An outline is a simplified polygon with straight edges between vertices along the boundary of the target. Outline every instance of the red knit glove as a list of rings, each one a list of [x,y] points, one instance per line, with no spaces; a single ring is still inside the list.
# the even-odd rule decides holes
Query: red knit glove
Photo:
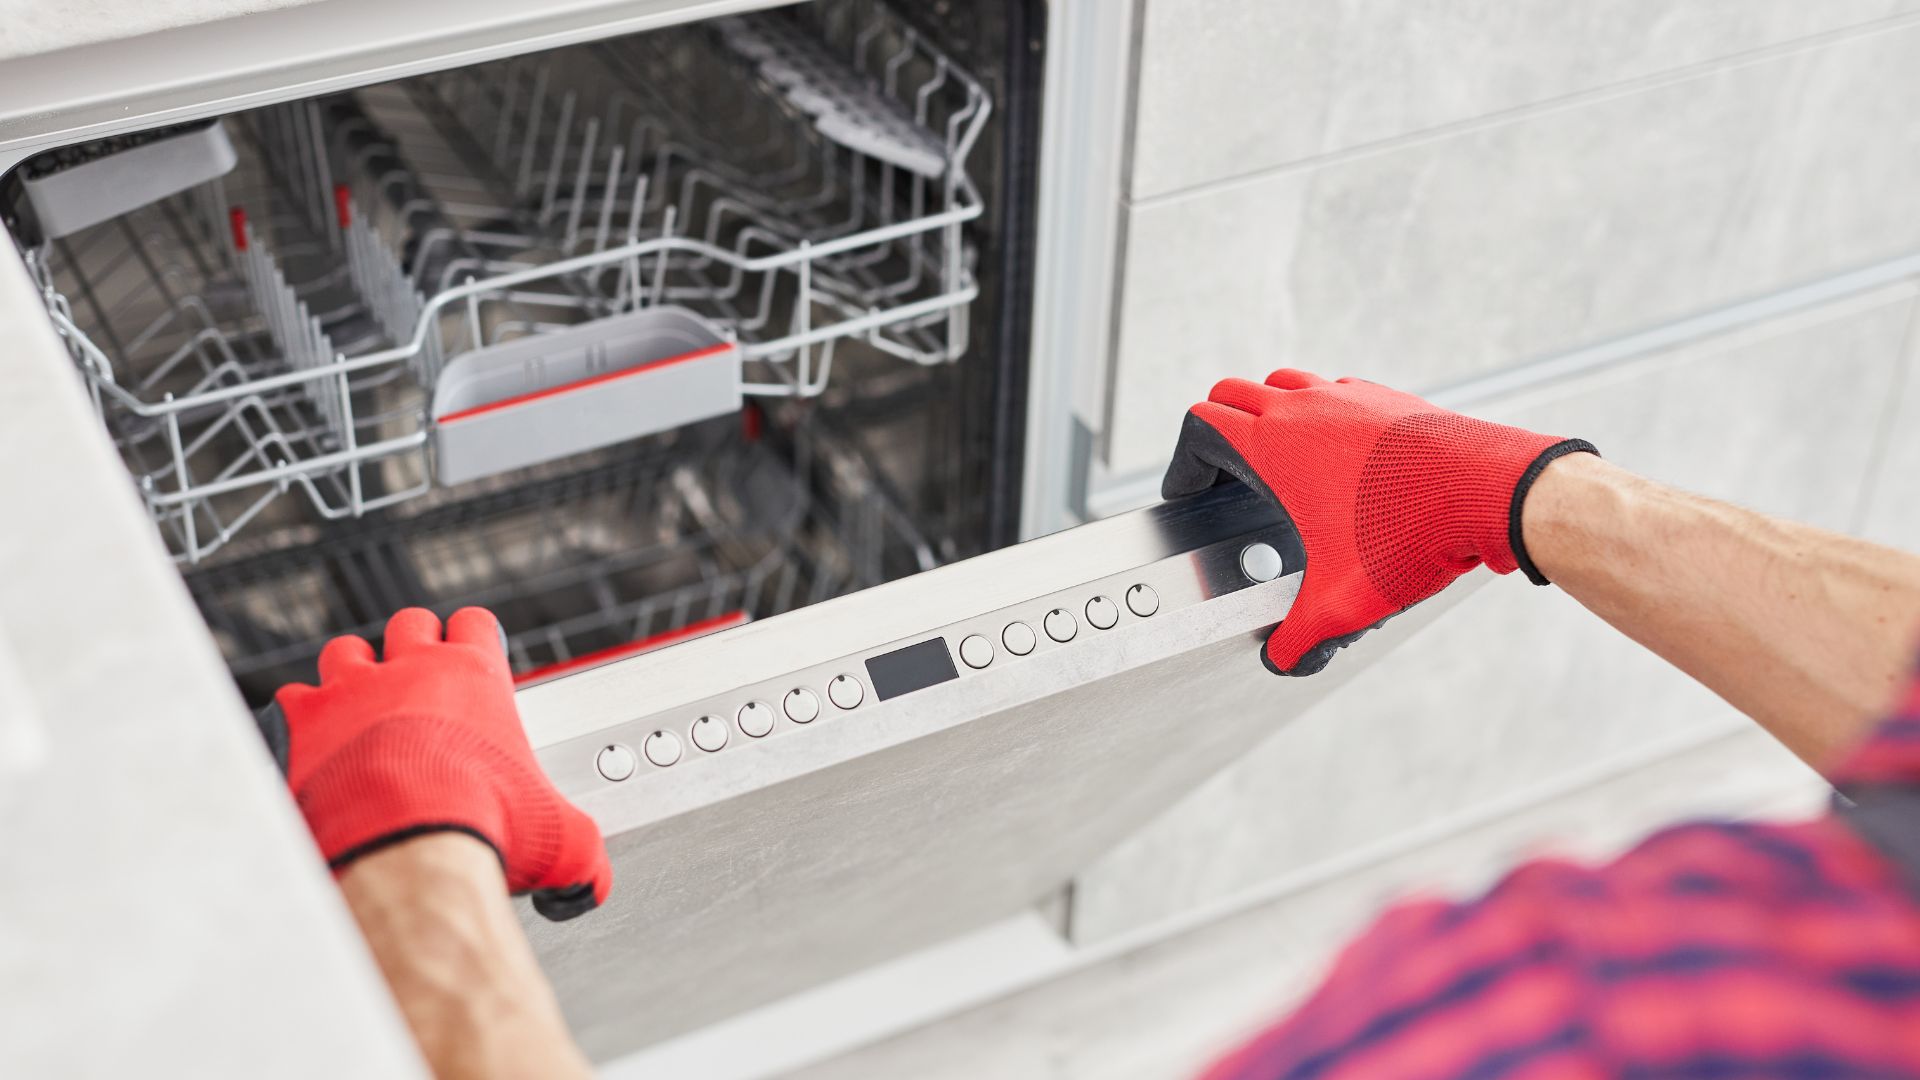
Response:
[[[360,856],[427,832],[461,831],[488,843],[500,857],[512,893],[530,892],[535,910],[555,921],[572,918],[605,902],[612,874],[596,823],[559,794],[536,762],[516,711],[502,631],[492,614],[481,608],[463,608],[448,619],[444,641],[440,620],[428,610],[410,607],[395,614],[386,625],[383,661],[363,638],[349,635],[330,640],[319,657],[320,685],[288,684],[260,719],[315,839],[336,872]]]
[[[1536,584],[1549,584],[1527,557],[1520,532],[1521,508],[1532,482],[1550,461],[1572,451],[1598,453],[1587,441],[1540,435],[1451,413],[1406,393],[1347,377],[1333,383],[1305,372],[1281,368],[1262,384],[1226,379],[1188,413],[1162,491],[1167,499],[1208,488],[1228,474],[1272,498],[1297,530],[1302,549],[1285,569],[1307,571],[1294,606],[1268,639],[1263,658],[1269,668],[1283,675],[1309,675],[1324,667],[1333,653],[1483,562],[1500,575],[1521,567]]]

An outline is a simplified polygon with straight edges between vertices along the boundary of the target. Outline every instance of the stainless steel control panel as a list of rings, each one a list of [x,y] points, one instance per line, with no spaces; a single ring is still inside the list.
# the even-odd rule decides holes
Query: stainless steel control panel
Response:
[[[1151,620],[1273,580],[1282,568],[1280,551],[1293,542],[1288,527],[1266,520],[1252,531],[870,648],[606,727],[594,734],[543,747],[541,760],[560,787],[571,795],[650,783],[701,769],[722,756],[748,754],[776,740],[801,738],[834,724],[882,724],[897,704],[943,683],[1019,678],[1023,667],[1097,638],[1122,638]]]

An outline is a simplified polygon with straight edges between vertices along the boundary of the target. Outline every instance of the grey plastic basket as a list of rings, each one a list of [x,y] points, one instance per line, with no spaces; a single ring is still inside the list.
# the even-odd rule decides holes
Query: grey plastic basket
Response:
[[[432,401],[434,472],[439,483],[455,484],[622,442],[739,410],[743,402],[741,349],[711,323],[685,309],[663,305],[483,348],[451,359],[441,374]]]

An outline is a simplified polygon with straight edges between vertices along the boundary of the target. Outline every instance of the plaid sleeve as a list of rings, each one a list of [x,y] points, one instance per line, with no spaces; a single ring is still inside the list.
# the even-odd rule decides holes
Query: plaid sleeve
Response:
[[[1296,1013],[1215,1065],[1204,1080],[1257,1080],[1405,1076],[1475,1076],[1546,1070],[1562,1076],[1578,1076],[1591,1058],[1579,1006],[1584,990],[1581,974],[1545,907],[1570,890],[1580,890],[1582,873],[1567,863],[1528,863],[1480,900],[1465,905],[1425,899],[1390,909],[1371,930],[1346,948],[1317,992]]]
[[[1415,1075],[1434,1078],[1760,1077],[1920,1077],[1920,885],[1910,891],[1895,863],[1852,823],[1831,815],[1792,825],[1733,822],[1687,824],[1661,831],[1610,864],[1587,867],[1557,860],[1524,864],[1472,903],[1421,900],[1394,908],[1342,953],[1319,988],[1299,1009],[1212,1067],[1204,1080],[1328,1080]],[[1890,716],[1828,774],[1849,793],[1920,792],[1920,684],[1917,680]],[[1914,817],[1893,822],[1902,835],[1912,834]]]

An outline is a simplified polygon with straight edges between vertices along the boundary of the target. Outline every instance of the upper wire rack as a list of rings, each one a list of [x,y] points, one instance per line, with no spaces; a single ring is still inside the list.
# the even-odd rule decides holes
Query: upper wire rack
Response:
[[[230,542],[288,492],[300,491],[311,521],[354,517],[432,490],[427,401],[442,365],[459,353],[655,305],[687,307],[740,344],[743,394],[815,397],[832,378],[837,346],[923,365],[951,362],[968,351],[968,307],[979,294],[964,226],[984,211],[965,164],[992,111],[979,83],[879,3],[841,2],[727,19],[426,76],[228,118],[242,137],[242,166],[230,176],[27,253],[49,307],[176,558],[195,563]]]

